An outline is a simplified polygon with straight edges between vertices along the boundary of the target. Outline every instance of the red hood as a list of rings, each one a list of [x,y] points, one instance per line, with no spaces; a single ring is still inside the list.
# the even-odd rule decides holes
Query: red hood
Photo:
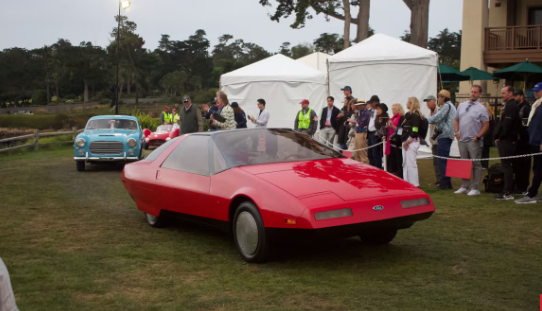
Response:
[[[357,200],[384,196],[409,195],[423,192],[409,183],[377,168],[347,159],[332,159],[302,162],[296,162],[262,165],[241,167],[242,169],[279,187],[298,198],[313,194],[331,191],[341,198],[346,201]]]

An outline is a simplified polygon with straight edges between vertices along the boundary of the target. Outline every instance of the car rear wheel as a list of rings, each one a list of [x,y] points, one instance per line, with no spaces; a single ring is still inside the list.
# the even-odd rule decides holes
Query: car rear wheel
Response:
[[[152,227],[156,228],[160,228],[166,226],[167,222],[166,219],[165,214],[166,213],[162,212],[157,216],[155,216],[151,214],[145,213],[145,217],[148,224]]]
[[[85,171],[85,162],[83,161],[76,161],[76,165],[77,171],[82,172],[80,171]]]
[[[244,202],[239,205],[234,215],[232,226],[233,236],[234,242],[243,259],[248,262],[255,263],[260,263],[267,260],[269,253],[269,241],[266,235],[263,221],[259,212],[255,205],[250,202]]]
[[[359,235],[362,241],[363,242],[367,244],[374,245],[382,245],[390,243],[395,237],[397,233],[397,229],[389,229],[385,230],[374,231],[368,232],[364,232]]]

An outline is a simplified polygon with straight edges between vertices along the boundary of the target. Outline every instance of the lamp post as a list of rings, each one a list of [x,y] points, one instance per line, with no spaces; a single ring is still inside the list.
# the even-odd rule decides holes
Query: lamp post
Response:
[[[117,41],[117,47],[116,51],[117,57],[116,72],[116,77],[115,100],[115,114],[118,115],[119,113],[119,74],[120,52],[120,36],[121,14],[121,8],[126,9],[130,8],[130,1],[126,0],[119,0],[119,11],[118,18]]]

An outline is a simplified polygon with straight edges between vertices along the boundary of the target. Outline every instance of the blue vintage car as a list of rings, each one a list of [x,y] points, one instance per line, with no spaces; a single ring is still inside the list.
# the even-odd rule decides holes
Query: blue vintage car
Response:
[[[118,161],[125,162],[136,161],[142,158],[142,152],[144,145],[144,137],[137,118],[129,116],[123,116],[107,115],[93,117],[89,120],[84,131],[77,136],[74,145],[74,150],[76,165],[78,171],[85,171],[85,162],[114,161]]]

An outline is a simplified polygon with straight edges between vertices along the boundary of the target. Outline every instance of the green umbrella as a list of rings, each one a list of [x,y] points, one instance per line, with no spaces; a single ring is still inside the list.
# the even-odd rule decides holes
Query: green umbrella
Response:
[[[542,74],[542,67],[535,65],[527,60],[522,63],[519,63],[501,70],[495,72],[492,74],[496,77],[505,79],[509,80],[513,80],[518,77],[523,78],[524,84],[524,91],[528,76],[536,74]]]
[[[495,78],[493,75],[485,71],[477,69],[478,68],[473,67],[469,67],[469,68],[461,72],[462,74],[467,75],[469,76],[471,81],[478,80],[494,80]]]
[[[438,70],[439,75],[442,81],[452,82],[457,81],[465,81],[470,79],[471,78],[467,75],[463,74],[457,70],[442,63],[439,63]]]

